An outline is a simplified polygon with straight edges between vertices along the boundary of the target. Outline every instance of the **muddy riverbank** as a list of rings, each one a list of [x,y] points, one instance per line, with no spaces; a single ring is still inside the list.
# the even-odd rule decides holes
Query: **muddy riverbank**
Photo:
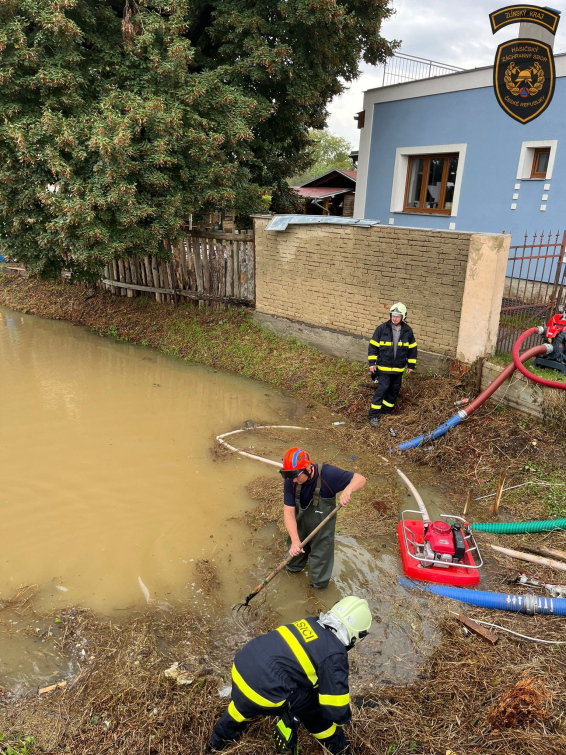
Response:
[[[318,458],[362,472],[369,480],[366,488],[340,516],[335,578],[326,597],[308,589],[306,580],[298,594],[285,574],[264,603],[261,598],[245,624],[234,620],[226,608],[226,594],[244,595],[280,560],[283,541],[280,529],[280,485],[271,468],[258,465],[256,477],[248,487],[253,503],[238,523],[248,531],[257,557],[248,575],[228,574],[209,559],[197,563],[192,596],[172,601],[172,606],[139,606],[122,618],[98,616],[80,605],[50,611],[33,599],[33,590],[1,604],[0,631],[5,638],[19,632],[45,651],[63,659],[55,671],[68,685],[41,695],[34,688],[6,689],[0,697],[0,733],[36,737],[35,752],[93,755],[106,752],[201,753],[214,719],[226,704],[217,692],[225,687],[232,653],[248,638],[299,615],[314,614],[346,590],[357,588],[371,601],[376,619],[372,635],[351,656],[355,723],[349,728],[355,753],[516,753],[556,753],[564,749],[565,660],[563,646],[535,643],[502,633],[495,648],[464,634],[450,611],[462,611],[462,605],[409,592],[398,586],[399,562],[394,532],[400,509],[413,506],[391,467],[401,462],[430,504],[445,512],[460,514],[469,488],[476,497],[493,492],[501,470],[508,476],[506,485],[553,480],[563,471],[564,441],[557,431],[490,405],[433,447],[400,458],[386,454],[393,441],[385,426],[376,433],[366,426],[367,403],[371,393],[363,366],[339,360],[260,331],[242,311],[207,311],[91,292],[84,288],[1,277],[0,303],[17,310],[83,325],[102,336],[146,346],[207,367],[250,377],[280,390],[297,403],[296,424],[313,428],[296,438]],[[470,386],[430,375],[416,375],[405,384],[399,413],[390,418],[399,442],[434,427],[453,413],[453,402],[470,391]],[[523,519],[561,514],[564,502],[555,488],[525,486],[503,495],[500,518]],[[561,617],[523,617],[471,609],[465,612],[533,637],[555,640],[564,637]],[[516,563],[489,557],[482,580],[483,589],[523,592],[529,588],[512,585]],[[252,430],[238,446],[273,459],[291,439],[285,434]],[[270,721],[255,724],[233,752],[272,753]],[[163,673],[177,661],[194,681],[181,687]],[[473,502],[470,516],[476,521],[489,520],[491,498]],[[216,449],[212,432],[206,449],[217,465],[234,465],[234,458]],[[301,741],[305,755],[321,750],[305,736]],[[521,693],[516,686],[528,680],[539,696]],[[532,565],[528,572],[552,581],[549,572]],[[520,548],[522,538],[507,537],[497,541]],[[566,548],[565,537],[553,536],[552,546]],[[483,550],[495,538],[483,536]]]

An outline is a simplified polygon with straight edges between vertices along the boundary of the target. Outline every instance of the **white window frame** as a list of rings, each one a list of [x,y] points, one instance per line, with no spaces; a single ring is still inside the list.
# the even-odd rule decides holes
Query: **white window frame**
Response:
[[[452,205],[450,215],[442,213],[445,217],[457,217],[467,143],[455,144],[434,145],[413,147],[398,147],[396,153],[391,196],[390,211],[395,213],[420,214],[413,212],[409,213],[404,210],[404,205],[409,158],[416,155],[458,154],[458,167]],[[434,217],[436,213],[425,213]]]
[[[555,160],[557,145],[557,140],[545,140],[541,141],[526,141],[522,142],[518,168],[516,178],[521,180],[540,181],[546,181],[551,179]],[[550,148],[550,152],[548,166],[545,178],[531,178],[532,166],[536,148],[537,150],[543,148]]]

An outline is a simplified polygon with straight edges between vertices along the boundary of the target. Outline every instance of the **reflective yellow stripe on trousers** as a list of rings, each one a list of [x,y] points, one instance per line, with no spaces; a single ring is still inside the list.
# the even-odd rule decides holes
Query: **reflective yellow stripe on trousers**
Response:
[[[323,739],[327,738],[331,736],[335,733],[337,727],[336,724],[332,724],[329,728],[322,732],[318,733],[313,733],[313,736],[318,739]]]
[[[327,695],[319,694],[319,701],[320,705],[335,706],[339,707],[349,705],[350,698],[349,693],[339,695]]]
[[[291,651],[294,655],[314,687],[318,684],[318,679],[313,665],[305,650],[302,647],[300,643],[286,626],[281,626],[276,629],[287,643]]]
[[[397,372],[404,372],[405,368],[394,368],[377,365],[378,371]]]
[[[239,723],[250,720],[244,717],[237,709],[233,701],[231,701],[228,707],[228,713],[233,719]]]
[[[254,691],[244,680],[234,665],[232,667],[232,679],[238,688],[249,700],[262,707],[267,707],[274,708],[279,707],[284,704],[285,700],[278,702],[273,702],[263,697]]]

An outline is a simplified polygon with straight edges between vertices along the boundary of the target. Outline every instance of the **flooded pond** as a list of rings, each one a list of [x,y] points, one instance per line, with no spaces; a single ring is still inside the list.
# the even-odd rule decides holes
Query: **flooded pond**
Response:
[[[3,551],[0,575],[0,600],[9,597],[22,585],[39,584],[46,605],[79,604],[107,613],[144,600],[144,586],[150,599],[165,601],[184,597],[197,558],[210,558],[233,542],[231,563],[245,565],[245,530],[229,519],[241,515],[251,504],[245,484],[262,472],[262,465],[236,457],[228,463],[214,462],[214,436],[253,420],[286,424],[293,413],[291,402],[265,385],[170,358],[144,348],[117,343],[70,325],[22,315],[0,309],[0,362],[2,366],[0,444],[2,471],[0,510],[4,533],[14,544]]]
[[[90,608],[109,617],[151,602],[166,608],[179,603],[212,612],[228,637],[234,633],[229,611],[278,564],[269,548],[276,531],[269,526],[251,534],[240,517],[255,505],[245,488],[256,476],[277,475],[276,469],[236,455],[216,461],[214,437],[250,422],[295,426],[305,407],[263,384],[164,356],[155,351],[99,337],[83,328],[24,315],[0,308],[0,363],[2,367],[0,441],[2,479],[0,509],[5,537],[13,545],[3,550],[0,577],[0,602],[10,598],[24,585],[37,585],[36,607],[51,611],[71,605]],[[327,608],[346,594],[355,593],[369,600],[375,617],[374,632],[360,648],[360,673],[366,680],[407,679],[416,674],[414,632],[430,634],[425,622],[417,627],[404,619],[398,606],[406,599],[396,580],[401,568],[394,531],[389,538],[365,544],[338,534],[334,578],[328,589],[315,595],[308,587],[308,574],[281,575],[258,601],[287,621]],[[17,625],[19,616],[5,613],[0,626],[0,685],[15,689],[44,684],[72,673],[71,660],[59,656],[51,643],[59,628]],[[302,442],[299,434],[282,430],[270,444],[253,431],[233,437],[235,444],[256,453],[256,442],[268,458],[279,459],[287,446]],[[214,596],[216,608],[201,598],[195,563],[205,558],[221,579]],[[321,432],[316,457],[351,469],[356,456],[346,457]]]

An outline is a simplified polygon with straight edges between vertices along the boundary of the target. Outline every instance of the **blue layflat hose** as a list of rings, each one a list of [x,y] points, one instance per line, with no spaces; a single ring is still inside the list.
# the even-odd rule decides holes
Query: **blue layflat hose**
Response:
[[[390,449],[390,453],[396,450],[403,451],[415,448],[426,442],[434,440],[442,436],[452,428],[458,425],[468,415],[463,411],[461,411],[435,429],[435,430],[430,433],[418,437],[403,443],[398,446],[398,449]]]
[[[441,585],[423,584],[419,583],[418,587],[426,591],[465,603],[485,608],[503,610],[531,615],[542,614],[566,616],[566,599],[541,597],[530,594],[521,595],[472,590]],[[417,588],[416,584],[406,578],[400,578],[399,583],[405,587]]]

